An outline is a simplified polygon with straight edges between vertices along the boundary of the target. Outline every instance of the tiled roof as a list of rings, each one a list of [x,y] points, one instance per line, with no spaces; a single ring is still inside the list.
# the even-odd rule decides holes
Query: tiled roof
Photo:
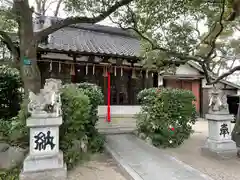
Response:
[[[99,25],[83,24],[79,24],[77,25],[68,27],[60,29],[49,36],[48,40],[48,44],[42,44],[39,46],[41,49],[48,50],[69,51],[81,53],[89,53],[106,55],[110,55],[114,57],[118,56],[119,57],[140,57],[140,41],[136,37],[132,36],[130,32],[115,27],[111,27]]]

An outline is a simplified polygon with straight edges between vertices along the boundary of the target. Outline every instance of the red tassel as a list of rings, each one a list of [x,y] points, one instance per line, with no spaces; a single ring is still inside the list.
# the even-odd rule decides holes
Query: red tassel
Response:
[[[107,113],[107,121],[110,122],[111,122],[110,111],[110,102],[111,94],[110,96],[111,90],[110,92],[111,88],[110,73],[109,71],[108,74],[108,98]]]

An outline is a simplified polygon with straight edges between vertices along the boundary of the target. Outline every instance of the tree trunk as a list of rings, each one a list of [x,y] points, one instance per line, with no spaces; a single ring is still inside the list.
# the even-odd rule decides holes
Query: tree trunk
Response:
[[[20,47],[20,72],[22,80],[24,84],[25,95],[27,96],[28,92],[31,91],[35,93],[39,92],[41,87],[41,77],[39,69],[37,63],[37,49],[38,45],[34,38],[33,26],[32,15],[33,10],[29,7],[28,0],[23,0],[21,1],[15,1],[17,9],[17,12],[20,16],[18,24],[19,24]],[[26,59],[31,63],[27,64],[26,63]]]
[[[33,91],[31,92],[37,93],[40,91],[41,85],[41,76],[39,68],[37,64],[37,48],[33,47],[29,48],[31,49],[23,50],[25,51],[21,52],[21,64],[20,68],[21,72],[21,77],[24,84],[24,89],[26,94],[28,94],[28,91]],[[23,59],[25,58],[25,59],[29,59],[31,63],[30,65],[24,65]]]

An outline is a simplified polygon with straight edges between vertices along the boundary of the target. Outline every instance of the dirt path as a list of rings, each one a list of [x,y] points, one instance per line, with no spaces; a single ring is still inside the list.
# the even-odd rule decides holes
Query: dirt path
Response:
[[[68,180],[126,180],[126,178],[124,178],[118,170],[120,170],[119,169],[112,158],[105,154],[97,154],[92,157],[92,160],[83,165],[82,164],[77,167],[73,170],[69,172],[68,176]]]
[[[204,143],[208,134],[208,129],[207,122],[205,121],[198,121],[196,125],[194,127],[195,132],[181,147],[173,149],[169,149],[163,150],[167,153],[173,156],[195,168],[201,171],[202,172],[207,174],[216,180],[240,180],[240,161],[237,157],[230,160],[217,160],[213,158],[209,157],[202,156],[200,152],[200,148]]]

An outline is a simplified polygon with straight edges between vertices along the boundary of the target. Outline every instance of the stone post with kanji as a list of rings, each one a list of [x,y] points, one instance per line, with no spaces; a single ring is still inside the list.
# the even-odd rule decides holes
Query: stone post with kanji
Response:
[[[219,89],[213,88],[210,94],[209,112],[206,114],[206,118],[208,121],[208,137],[205,144],[202,148],[202,153],[205,155],[210,155],[220,159],[228,159],[232,157],[236,157],[237,155],[237,151],[236,144],[235,142],[231,140],[231,122],[234,118],[232,114],[230,116],[228,108],[226,95],[221,91]]]
[[[59,149],[59,127],[62,123],[61,100],[60,95],[61,81],[54,79],[47,79],[43,89],[40,90],[40,93],[36,94],[29,92],[29,99],[28,110],[31,115],[27,120],[27,125],[30,129],[30,142],[29,153],[25,160],[24,160],[22,172],[20,174],[20,180],[66,180],[67,173],[67,169],[65,164],[63,160],[63,153]]]

